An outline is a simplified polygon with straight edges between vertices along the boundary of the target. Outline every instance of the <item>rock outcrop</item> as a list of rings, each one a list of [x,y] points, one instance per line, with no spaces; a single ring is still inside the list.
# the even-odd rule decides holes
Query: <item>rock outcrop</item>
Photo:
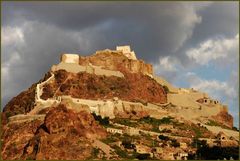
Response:
[[[101,50],[103,51],[97,51],[94,55],[90,56],[85,56],[87,57],[80,56],[79,60],[79,64],[82,65],[86,65],[90,63],[93,65],[97,66],[101,66],[106,69],[113,70],[121,71],[121,72],[140,73],[150,75],[154,74],[153,73],[152,65],[150,64],[146,64],[143,60],[139,60],[129,59],[119,51],[105,50]]]
[[[105,130],[99,125],[95,122],[94,118],[91,114],[84,111],[77,113],[69,109],[63,105],[56,106],[58,107],[53,107],[48,111],[44,121],[36,120],[28,122],[20,123],[15,122],[3,127],[3,131],[2,140],[4,140],[2,147],[2,156],[4,160],[6,159],[10,160],[17,159],[35,159],[39,160],[52,159],[56,160],[61,159],[69,160],[74,159],[82,160],[90,157],[93,148],[92,144],[91,139],[98,139],[105,138],[107,134]]]
[[[228,112],[223,110],[224,111],[220,111],[217,115],[212,116],[213,119],[220,124],[222,124],[224,126],[231,128],[233,127],[233,118]]]

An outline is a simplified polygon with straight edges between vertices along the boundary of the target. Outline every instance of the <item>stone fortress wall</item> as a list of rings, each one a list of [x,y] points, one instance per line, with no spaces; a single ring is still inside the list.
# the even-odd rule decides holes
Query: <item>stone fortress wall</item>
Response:
[[[49,98],[46,100],[41,99],[41,96],[43,92],[43,89],[44,85],[48,84],[49,83],[54,80],[54,75],[52,72],[51,75],[47,80],[42,82],[38,84],[37,84],[35,92],[35,102],[36,104],[40,104],[46,106],[52,105],[52,104],[56,102],[57,103],[61,102],[56,98]]]
[[[141,103],[137,103],[126,101],[120,100],[116,97],[112,99],[106,100],[91,100],[85,99],[73,98],[70,96],[61,96],[61,100],[70,103],[73,110],[80,111],[82,107],[82,105],[85,105],[85,107],[89,107],[85,110],[89,109],[90,112],[95,114],[100,115],[103,117],[109,117],[110,119],[115,118],[116,113],[118,113],[131,112],[132,110],[137,111],[141,111],[146,110],[149,112],[150,116],[154,116],[153,117],[157,115],[160,116],[165,116],[167,112],[166,111],[161,109],[159,106],[149,103],[148,102],[145,106]]]
[[[59,64],[51,66],[51,71],[55,71],[63,69],[69,72],[75,73],[82,72],[86,72],[90,74],[103,75],[107,76],[111,76],[124,77],[124,75],[119,71],[114,71],[105,69],[101,69],[103,68],[99,66],[95,66],[91,64],[89,64],[85,66],[79,65],[79,55],[75,54],[63,54],[61,58],[61,62]]]
[[[175,87],[172,85],[167,81],[161,77],[157,76],[154,75],[153,78],[155,80],[160,84],[163,86],[165,86],[168,88],[169,92],[167,95],[168,101],[168,103],[170,103],[177,106],[187,107],[200,108],[200,106],[208,106],[221,107],[226,109],[228,108],[224,105],[221,105],[219,101],[215,99],[210,98],[208,94],[206,93],[195,90],[192,88],[189,89],[185,88],[179,88]]]

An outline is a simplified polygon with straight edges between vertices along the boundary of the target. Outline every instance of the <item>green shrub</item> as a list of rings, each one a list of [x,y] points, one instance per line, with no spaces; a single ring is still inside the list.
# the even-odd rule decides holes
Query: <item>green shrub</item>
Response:
[[[169,137],[168,136],[160,135],[157,137],[161,140],[163,140],[168,141],[169,139]]]
[[[165,85],[163,85],[163,88],[166,93],[169,93],[169,88]]]
[[[138,124],[139,123],[133,122],[129,119],[117,118],[116,117],[113,121],[119,124],[126,125],[127,126],[136,127]]]
[[[116,140],[111,134],[109,138],[108,136],[107,138],[102,140],[103,142],[107,144],[115,142]]]
[[[108,126],[109,124],[109,117],[104,117],[103,119],[100,115],[96,115],[95,113],[92,113],[93,116],[95,120],[99,122],[99,124],[100,124],[104,126]]]
[[[123,147],[127,149],[134,149],[136,146],[134,144],[133,145],[129,139],[127,140],[123,140],[122,143]]]
[[[145,160],[150,159],[150,154],[148,153],[144,154],[138,154],[136,158],[140,160]]]
[[[171,141],[171,146],[175,147],[179,147],[180,145],[179,141],[178,143],[177,140],[173,139]]]
[[[126,151],[124,151],[119,147],[115,145],[114,145],[113,149],[114,147],[116,154],[122,158],[127,158],[128,156]]]
[[[99,149],[97,148],[93,148],[92,153],[92,155],[95,159],[99,153]]]

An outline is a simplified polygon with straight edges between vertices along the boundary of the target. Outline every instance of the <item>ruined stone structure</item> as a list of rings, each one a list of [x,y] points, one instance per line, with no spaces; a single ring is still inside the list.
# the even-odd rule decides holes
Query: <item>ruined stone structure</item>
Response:
[[[117,51],[121,51],[126,57],[130,59],[137,60],[136,56],[134,51],[131,51],[130,46],[117,46],[116,49]]]

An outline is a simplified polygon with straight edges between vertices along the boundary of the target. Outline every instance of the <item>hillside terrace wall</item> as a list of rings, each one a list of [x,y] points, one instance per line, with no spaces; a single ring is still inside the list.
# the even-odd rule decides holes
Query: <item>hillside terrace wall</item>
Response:
[[[100,116],[105,117],[114,118],[115,117],[114,112],[114,103],[109,100],[105,101],[97,100],[91,100],[83,99],[73,98],[70,96],[61,96],[62,98],[62,100],[67,99],[67,100],[71,100],[73,104],[80,105],[87,105],[92,113],[96,113],[96,115],[102,115]],[[78,110],[78,106],[74,106],[75,110]]]

